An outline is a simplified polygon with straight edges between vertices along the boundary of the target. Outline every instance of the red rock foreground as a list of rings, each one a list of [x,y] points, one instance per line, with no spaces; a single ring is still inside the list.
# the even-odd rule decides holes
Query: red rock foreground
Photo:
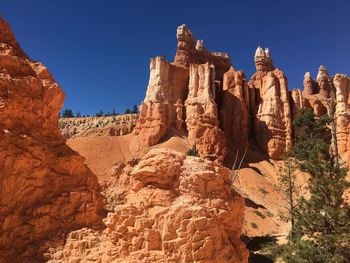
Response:
[[[113,181],[105,191],[108,201],[110,212],[104,221],[107,227],[103,232],[93,230],[85,228],[70,233],[65,243],[55,248],[51,248],[47,256],[50,262],[238,262],[247,262],[248,252],[240,239],[244,206],[244,199],[229,186],[229,170],[197,157],[189,157],[174,151],[166,149],[154,149],[144,156],[136,166],[128,165],[121,171],[120,167],[116,167]]]
[[[100,189],[96,176],[83,164],[83,158],[67,146],[58,129],[58,113],[63,104],[64,95],[60,88],[48,71],[41,63],[31,61],[18,45],[6,22],[0,16],[0,189],[0,262],[39,262],[41,258],[39,251],[40,243],[52,235],[87,226],[98,225],[102,223],[103,207]]]

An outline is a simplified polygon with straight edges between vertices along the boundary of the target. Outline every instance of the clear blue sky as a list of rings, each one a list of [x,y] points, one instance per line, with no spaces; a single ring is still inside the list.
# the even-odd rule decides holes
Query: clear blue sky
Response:
[[[74,112],[80,110],[82,114],[93,114],[100,110],[110,111],[114,108],[120,112],[142,101],[147,87],[149,72],[149,58],[158,55],[164,55],[172,61],[176,48],[176,26],[186,23],[198,39],[203,39],[208,50],[228,52],[236,69],[243,69],[248,78],[254,71],[253,55],[257,46],[269,47],[275,65],[287,74],[290,88],[301,87],[304,73],[309,70],[314,78],[320,64],[324,64],[332,74],[339,72],[350,75],[350,0],[321,1],[294,0],[264,1],[189,1],[165,1],[61,0],[0,0],[0,13],[10,24],[20,44],[32,59],[44,62],[66,93],[65,107],[71,108]]]

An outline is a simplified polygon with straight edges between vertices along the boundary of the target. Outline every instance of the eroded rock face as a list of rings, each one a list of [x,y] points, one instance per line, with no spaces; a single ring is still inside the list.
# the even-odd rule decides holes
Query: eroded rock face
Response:
[[[222,128],[226,136],[226,138],[229,148],[235,155],[238,150],[240,154],[243,154],[246,148],[249,147],[249,138],[251,126],[250,123],[250,119],[252,92],[248,85],[248,82],[243,72],[244,71],[235,71],[232,66],[229,71],[224,74],[223,83],[223,92],[222,99],[221,116]]]
[[[291,109],[289,97],[287,78],[282,71],[273,68],[269,51],[258,48],[255,56],[256,68],[257,72],[251,77],[250,86],[257,91],[258,103],[253,106],[256,114],[254,121],[254,132],[255,140],[260,149],[268,154],[271,159],[279,159],[283,153],[291,147],[292,130]]]
[[[215,52],[211,53],[205,49],[202,40],[196,41],[193,35],[184,24],[177,29],[178,47],[174,62],[172,63],[167,62],[164,57],[156,57],[151,60],[149,84],[147,88],[146,97],[140,107],[140,116],[136,126],[133,132],[134,135],[138,135],[139,140],[142,147],[151,146],[160,142],[165,136],[171,136],[175,133],[182,135],[187,132],[189,133],[189,141],[190,147],[198,143],[200,155],[205,156],[217,156],[216,158],[222,160],[226,154],[225,145],[225,139],[219,126],[218,110],[215,99],[220,99],[220,94],[222,90],[222,81],[224,73],[229,69],[231,65],[230,60],[227,54]],[[206,94],[201,94],[199,98],[194,90],[203,90],[205,85]],[[218,98],[215,94],[219,94]]]
[[[189,67],[190,64],[203,64],[207,62],[211,63],[215,66],[216,74],[216,79],[221,80],[224,73],[230,69],[231,63],[230,59],[227,53],[219,52],[210,52],[205,48],[203,39],[197,41],[191,31],[183,24],[177,28],[177,38],[178,42],[176,54],[174,60],[174,64],[179,65],[186,67]]]
[[[305,75],[304,84],[304,90],[302,94],[300,94],[300,99],[303,103],[303,107],[311,108],[318,117],[328,113],[331,106],[335,117],[337,132],[338,150],[339,154],[343,161],[349,163],[348,149],[350,148],[348,136],[349,138],[349,102],[350,82],[349,77],[343,74],[337,74],[333,77],[329,76],[326,68],[321,65],[318,72],[317,81],[314,81],[308,71]],[[312,82],[316,90],[311,94],[309,91]]]
[[[124,135],[128,134],[132,132],[136,124],[138,118],[138,114],[125,114],[127,115],[122,115],[99,117],[88,117],[66,118],[59,118],[59,126],[61,130],[62,134],[66,139],[73,138],[85,137],[106,136],[117,136]]]
[[[217,106],[215,102],[215,68],[208,63],[200,65],[192,64],[190,66],[190,74],[189,91],[188,96],[185,102],[186,110],[186,123],[188,131],[188,140],[191,145],[196,145],[201,155],[207,157],[211,157],[223,161],[227,152],[224,134],[219,127]]]
[[[151,60],[150,67],[150,77],[146,95],[144,101],[140,107],[140,115],[133,133],[139,135],[141,146],[150,146],[158,143],[162,137],[166,135],[169,129],[176,126],[177,114],[177,108],[176,103],[183,103],[187,94],[188,71],[184,68],[175,66],[166,61],[164,57],[156,57]]]
[[[326,68],[322,65],[321,65],[319,69],[318,74],[316,80],[319,87],[319,95],[325,98],[329,98],[333,89],[332,80],[329,75]]]
[[[38,244],[52,234],[80,227],[101,224],[102,212],[102,201],[96,176],[83,164],[83,159],[66,145],[58,127],[58,113],[63,104],[64,94],[47,69],[41,63],[31,61],[20,48],[5,21],[0,16],[0,146],[0,262],[28,262],[33,255],[37,263],[41,256],[38,249]]]
[[[304,76],[303,84],[304,86],[303,94],[306,95],[312,95],[318,92],[317,84],[315,82],[312,78],[310,72],[306,72]]]
[[[70,233],[64,245],[51,250],[49,262],[74,262],[78,259],[88,262],[235,262],[247,262],[248,254],[246,249],[240,240],[244,202],[242,198],[230,188],[228,182],[229,170],[215,165],[209,161],[194,157],[186,157],[179,153],[165,149],[153,149],[135,167],[128,166],[118,175],[107,191],[109,202],[116,204],[105,220],[108,229],[101,233],[86,229],[81,230]]]
[[[350,133],[349,128],[350,115],[349,117],[350,111],[349,99],[350,85],[350,78],[343,74],[336,74],[333,79],[333,83],[336,91],[336,102],[335,111],[337,134],[338,146],[338,150],[340,155],[343,159],[349,163],[349,157],[348,153],[350,145],[349,139]]]

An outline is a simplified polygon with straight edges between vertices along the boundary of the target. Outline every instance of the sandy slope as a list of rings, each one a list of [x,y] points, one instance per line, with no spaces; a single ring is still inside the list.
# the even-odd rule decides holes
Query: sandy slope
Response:
[[[289,223],[281,219],[280,215],[284,212],[287,205],[278,187],[278,162],[265,160],[258,151],[249,151],[246,160],[234,184],[237,190],[246,199],[246,207],[244,221],[244,234],[248,236],[263,236],[268,235],[283,236],[287,234],[289,230]],[[169,148],[184,153],[190,148],[186,137],[180,135],[170,136],[164,142],[148,148],[140,149],[137,137],[130,134],[123,136],[112,136],[90,137],[71,139],[67,141],[68,145],[85,157],[87,166],[98,176],[100,181],[109,181],[112,168],[117,161],[128,161],[134,158],[139,158],[153,148]],[[298,184],[302,185],[307,181],[307,177],[301,173]]]
[[[139,147],[138,138],[130,134],[122,136],[111,136],[89,137],[83,137],[67,140],[67,144],[85,158],[85,162],[92,171],[98,176],[99,180],[108,180],[110,176],[112,168],[117,161],[128,161],[134,158],[138,158],[153,148],[169,148],[184,153],[188,150],[188,144],[185,138],[177,137],[172,137],[164,142],[149,148],[145,148],[143,149]]]

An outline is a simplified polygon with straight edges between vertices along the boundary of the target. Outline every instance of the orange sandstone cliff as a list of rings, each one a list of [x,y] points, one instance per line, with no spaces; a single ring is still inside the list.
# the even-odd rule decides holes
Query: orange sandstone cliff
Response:
[[[96,176],[83,164],[83,158],[67,146],[58,128],[58,113],[63,104],[64,94],[47,69],[41,63],[30,60],[17,43],[6,22],[0,16],[0,262],[29,262],[32,258],[34,262],[40,261],[39,244],[45,239],[52,235],[86,226],[100,225],[102,221],[103,211],[102,197]]]

